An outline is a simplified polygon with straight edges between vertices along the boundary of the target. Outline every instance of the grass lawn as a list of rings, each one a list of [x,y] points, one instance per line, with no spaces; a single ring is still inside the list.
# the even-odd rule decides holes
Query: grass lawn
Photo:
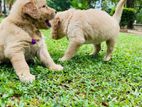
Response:
[[[13,107],[61,107],[65,106],[70,107],[68,106],[79,107],[101,107],[105,106],[112,107],[142,107],[142,36],[133,36],[135,35],[121,33],[118,39],[118,41],[113,54],[113,59],[109,62],[103,62],[103,58],[105,54],[106,50],[105,44],[102,44],[102,50],[100,53],[99,57],[95,59],[88,55],[90,54],[93,48],[92,45],[85,45],[81,47],[73,59],[67,62],[62,63],[57,60],[63,55],[63,54],[67,47],[68,41],[65,39],[58,41],[51,40],[49,36],[49,31],[43,31],[47,38],[48,49],[56,63],[61,63],[64,67],[64,70],[59,72],[55,71],[51,71],[44,67],[38,62],[30,64],[31,73],[36,75],[36,81],[30,84],[25,84],[20,82],[17,77],[11,65],[6,64],[0,65],[0,107],[6,107],[4,106]]]

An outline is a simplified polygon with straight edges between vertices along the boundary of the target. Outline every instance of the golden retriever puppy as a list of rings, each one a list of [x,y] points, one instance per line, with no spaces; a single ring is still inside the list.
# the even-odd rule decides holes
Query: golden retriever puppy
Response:
[[[105,61],[109,61],[111,59],[112,53],[115,43],[117,37],[120,29],[119,24],[121,17],[123,9],[124,3],[125,5],[126,0],[120,0],[118,4],[115,12],[113,16],[111,16],[107,13],[103,11],[94,9],[84,10],[80,10],[70,9],[66,11],[62,12],[58,12],[53,20],[51,21],[52,25],[52,38],[55,39],[59,39],[64,37],[66,35],[69,41],[69,45],[67,50],[64,55],[60,60],[61,61],[65,61],[71,59],[78,48],[83,44],[93,43],[95,50],[93,53],[93,55],[97,55],[101,49],[101,43],[104,41],[106,41],[107,47],[107,53],[105,57],[104,58]]]
[[[27,60],[31,59],[37,56],[45,66],[52,70],[61,70],[64,68],[60,65],[58,65],[54,63],[48,52],[42,35],[40,31],[38,30],[43,28],[45,29],[49,28],[51,26],[49,22],[55,15],[55,10],[54,10],[46,5],[46,0],[16,0],[16,1],[12,8],[8,17],[4,19],[0,25],[0,62],[3,62],[7,60],[10,60],[14,68],[16,73],[21,81],[24,82],[31,82],[35,80],[35,76],[30,73],[30,70],[28,65],[26,61]]]

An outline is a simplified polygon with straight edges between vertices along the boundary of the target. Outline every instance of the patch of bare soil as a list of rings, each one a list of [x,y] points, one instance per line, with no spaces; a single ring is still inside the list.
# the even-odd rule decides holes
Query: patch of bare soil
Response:
[[[131,34],[135,34],[141,36],[142,36],[142,31],[133,30],[127,29],[121,29],[120,32],[130,33]]]
[[[142,31],[132,30],[128,30],[128,33],[130,33],[142,36]]]

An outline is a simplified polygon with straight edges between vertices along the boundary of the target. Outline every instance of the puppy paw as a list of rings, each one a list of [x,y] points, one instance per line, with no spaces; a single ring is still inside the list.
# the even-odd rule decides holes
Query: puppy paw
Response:
[[[58,59],[60,60],[59,61],[63,62],[69,60],[69,59],[63,57]]]
[[[106,62],[111,60],[111,57],[109,56],[105,56],[103,60],[106,61]]]
[[[25,75],[20,75],[19,78],[21,82],[27,83],[31,83],[35,80],[35,76],[31,74],[26,75],[28,74],[23,74]]]
[[[53,66],[50,66],[49,68],[50,70],[59,71],[63,70],[63,67],[61,65],[57,65],[57,64]]]

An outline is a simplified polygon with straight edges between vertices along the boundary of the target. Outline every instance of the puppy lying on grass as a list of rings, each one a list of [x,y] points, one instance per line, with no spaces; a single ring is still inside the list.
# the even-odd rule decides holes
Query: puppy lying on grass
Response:
[[[55,10],[54,10],[46,5],[46,0],[17,0],[13,6],[11,11],[8,17],[4,19],[0,25],[0,63],[9,59],[11,62],[19,78],[22,82],[31,82],[35,80],[35,76],[30,73],[30,70],[28,65],[26,61],[27,60],[31,59],[37,56],[45,66],[52,70],[61,70],[64,68],[60,65],[58,65],[54,63],[47,50],[46,45],[42,36],[39,30],[40,29],[46,29],[50,27],[51,26],[49,22],[55,15]]]
[[[101,43],[104,41],[106,41],[107,47],[107,53],[105,57],[104,56],[104,61],[108,61],[111,59],[112,53],[115,43],[117,37],[120,29],[119,24],[121,17],[123,9],[124,3],[125,5],[126,0],[120,0],[116,8],[116,10],[113,16],[111,16],[105,12],[100,10],[93,9],[85,10],[76,10],[72,9],[62,12],[58,12],[54,19],[52,21],[52,38],[55,39],[59,39],[64,37],[66,35],[69,40],[69,45],[67,50],[64,55],[60,60],[60,61],[64,61],[68,60],[72,58],[79,47],[83,44],[87,43],[92,43],[94,46],[95,50],[93,53],[94,56],[96,56],[99,52],[101,49]]]

